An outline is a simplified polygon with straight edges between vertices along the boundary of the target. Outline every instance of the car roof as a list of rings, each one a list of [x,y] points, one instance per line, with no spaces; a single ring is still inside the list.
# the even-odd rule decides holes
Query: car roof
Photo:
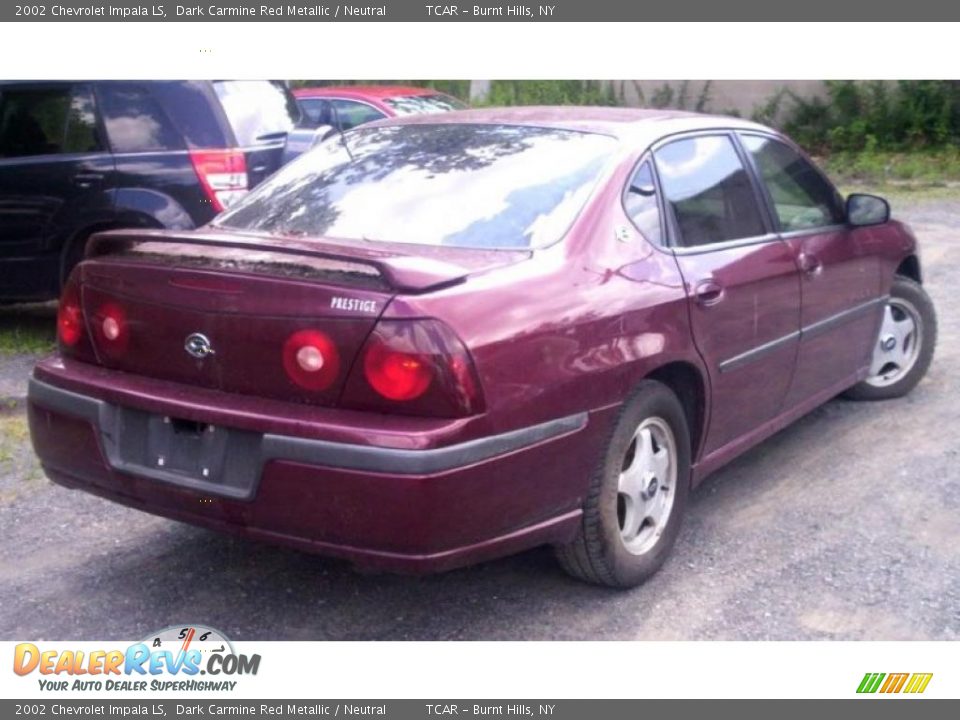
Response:
[[[343,85],[339,86],[307,87],[299,88],[293,91],[296,97],[321,97],[334,95],[342,97],[352,97],[372,99],[381,99],[404,96],[419,96],[441,94],[437,90],[430,88],[395,85]]]
[[[371,123],[380,126],[418,124],[498,124],[553,128],[604,134],[618,138],[634,140],[641,136],[660,137],[680,132],[702,129],[736,129],[770,131],[767,127],[735,117],[705,114],[675,110],[593,106],[529,106],[521,107],[471,109],[428,115],[412,115],[382,120]]]

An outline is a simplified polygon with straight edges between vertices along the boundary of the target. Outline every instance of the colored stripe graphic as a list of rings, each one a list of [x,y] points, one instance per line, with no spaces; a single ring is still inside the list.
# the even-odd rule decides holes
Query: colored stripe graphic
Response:
[[[911,678],[904,691],[906,693],[923,693],[932,678],[933,673],[914,673]]]
[[[870,673],[866,673],[857,690],[857,693],[872,693],[876,692],[885,676],[885,673]]]
[[[892,673],[888,675],[883,673],[871,673],[867,672],[864,676],[856,692],[862,694],[869,694],[879,692],[885,694],[907,693],[916,694],[923,693],[932,678],[933,673]]]

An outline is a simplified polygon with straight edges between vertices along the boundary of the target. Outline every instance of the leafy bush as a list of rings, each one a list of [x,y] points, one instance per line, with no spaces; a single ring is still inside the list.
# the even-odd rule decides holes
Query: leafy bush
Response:
[[[490,92],[483,105],[495,106],[538,105],[620,105],[622,102],[613,84],[590,80],[494,80],[491,84]]]
[[[805,99],[788,92],[792,106],[767,121],[780,126],[801,144],[819,153],[843,152],[906,151],[946,147],[960,140],[960,81],[911,80],[894,83],[882,82],[826,81],[826,98]]]

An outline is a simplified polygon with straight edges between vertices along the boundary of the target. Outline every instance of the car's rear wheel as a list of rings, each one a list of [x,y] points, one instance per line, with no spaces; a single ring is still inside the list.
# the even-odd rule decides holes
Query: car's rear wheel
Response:
[[[603,453],[599,468],[591,483],[584,506],[581,524],[574,542],[557,548],[558,559],[568,573],[587,582],[615,587],[633,587],[645,581],[661,567],[676,540],[689,491],[690,446],[689,431],[682,405],[672,391],[658,381],[645,380],[624,407]]]
[[[908,278],[897,276],[893,283],[890,297],[884,309],[880,330],[872,353],[869,377],[844,393],[847,397],[860,400],[881,400],[901,397],[911,391],[926,373],[932,360],[937,334],[937,323],[933,304],[921,285]]]

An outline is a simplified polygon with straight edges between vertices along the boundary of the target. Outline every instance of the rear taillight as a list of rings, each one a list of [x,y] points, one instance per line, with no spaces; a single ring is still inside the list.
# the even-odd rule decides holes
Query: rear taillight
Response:
[[[335,345],[328,335],[318,330],[307,329],[299,331],[290,336],[284,344],[282,358],[284,369],[289,379],[299,386],[309,391],[318,392],[326,390],[336,381],[340,370],[339,354]]]
[[[80,343],[84,333],[84,323],[78,283],[71,281],[65,287],[60,300],[58,312],[58,337],[62,347],[74,347]]]
[[[62,355],[89,362],[97,362],[88,334],[82,304],[79,279],[80,267],[72,272],[65,285],[60,298],[57,320],[57,332],[59,349]]]
[[[433,379],[433,374],[430,361],[418,354],[394,350],[382,342],[377,342],[370,345],[365,354],[364,361],[364,375],[367,381],[376,392],[388,400],[399,401],[407,401],[415,399],[423,395],[429,387]]]
[[[245,155],[242,151],[217,149],[213,150],[191,150],[190,155],[195,170],[208,199],[216,212],[221,212],[242,197],[248,191],[248,180]]]
[[[343,407],[439,417],[459,417],[482,411],[482,397],[472,360],[462,342],[445,324],[436,320],[381,320],[370,335],[348,380],[341,402]]]

